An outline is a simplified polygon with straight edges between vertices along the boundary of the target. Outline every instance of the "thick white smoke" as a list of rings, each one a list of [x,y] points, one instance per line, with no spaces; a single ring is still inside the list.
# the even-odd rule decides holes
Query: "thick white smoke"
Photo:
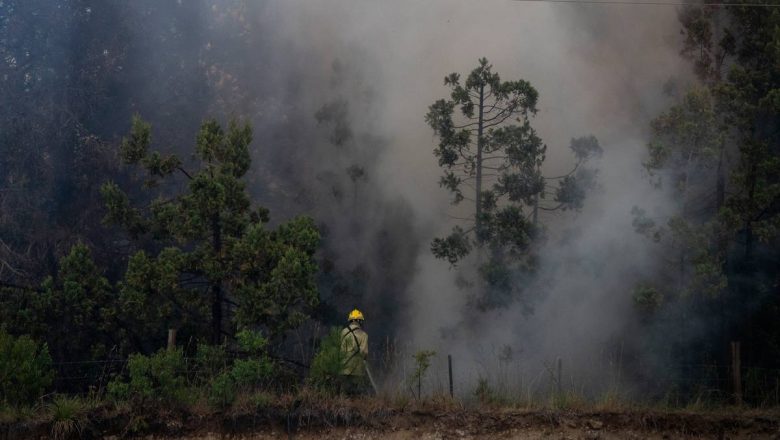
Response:
[[[393,294],[406,306],[395,332],[403,335],[411,349],[431,349],[455,355],[463,382],[489,373],[488,366],[500,359],[517,361],[537,372],[560,356],[571,370],[587,375],[601,368],[604,351],[629,344],[633,317],[630,294],[634,284],[658,270],[653,244],[639,237],[632,228],[631,207],[637,204],[652,208],[665,207],[663,195],[651,188],[642,168],[648,121],[670,103],[661,91],[668,80],[690,75],[679,55],[677,10],[669,6],[633,5],[583,5],[485,0],[372,1],[332,0],[325,2],[289,0],[267,5],[258,21],[268,28],[276,56],[271,57],[280,87],[296,88],[303,113],[313,114],[322,103],[333,98],[333,59],[361,73],[357,76],[344,75],[338,96],[349,101],[351,126],[357,131],[372,133],[385,143],[380,149],[361,148],[361,155],[372,155],[372,185],[388,200],[404,200],[416,225],[409,239],[421,239],[411,283]],[[503,79],[527,79],[540,92],[539,114],[532,122],[549,148],[544,172],[557,175],[574,165],[567,146],[572,137],[594,134],[600,141],[605,154],[598,163],[600,190],[590,196],[582,212],[543,215],[549,237],[541,252],[541,272],[527,289],[538,293],[533,314],[524,313],[520,305],[481,315],[480,324],[459,332],[470,292],[456,287],[454,270],[431,256],[427,244],[434,236],[446,234],[453,224],[448,193],[437,185],[440,170],[432,153],[437,141],[423,119],[429,105],[448,94],[442,79],[450,72],[468,73],[482,56],[488,58]],[[328,156],[318,157],[297,172],[320,173]],[[360,237],[342,247],[362,259]],[[379,222],[390,213],[377,211],[373,221]],[[369,326],[383,326],[379,317],[370,321]],[[299,78],[303,84],[291,83],[288,78]]]

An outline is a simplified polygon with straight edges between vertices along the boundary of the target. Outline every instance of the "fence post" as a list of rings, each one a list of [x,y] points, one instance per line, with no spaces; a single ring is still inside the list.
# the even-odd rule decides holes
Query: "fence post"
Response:
[[[742,405],[742,394],[741,375],[740,368],[741,370],[740,353],[740,341],[732,341],[731,344],[732,366],[732,373],[734,397],[736,405]]]
[[[168,328],[167,350],[171,351],[175,350],[176,342],[177,329],[173,328],[169,329]]]
[[[452,359],[451,355],[448,355],[448,363],[449,383],[449,391],[451,398],[454,397],[453,388],[453,380],[452,363]]]

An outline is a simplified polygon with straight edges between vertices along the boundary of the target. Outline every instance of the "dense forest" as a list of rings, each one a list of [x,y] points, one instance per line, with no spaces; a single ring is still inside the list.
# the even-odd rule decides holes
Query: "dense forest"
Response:
[[[597,133],[571,133],[564,172],[547,169],[548,144],[534,128],[536,112],[546,104],[544,91],[481,57],[471,60],[471,70],[450,74],[452,67],[429,66],[445,83],[425,84],[443,98],[416,112],[432,143],[418,146],[444,172],[425,176],[453,201],[457,215],[438,220],[445,228],[421,229],[410,202],[390,193],[380,162],[394,151],[374,115],[387,96],[370,79],[381,67],[364,68],[371,55],[355,48],[349,60],[321,51],[282,43],[268,30],[276,16],[264,2],[0,0],[0,348],[0,369],[14,370],[25,350],[44,360],[32,396],[14,394],[14,385],[2,384],[4,404],[19,404],[44,391],[81,394],[101,380],[93,367],[78,364],[80,380],[70,380],[76,363],[116,362],[110,373],[120,377],[146,361],[164,359],[170,329],[175,329],[180,359],[197,357],[201,370],[216,351],[236,359],[230,374],[204,379],[221,400],[219,384],[288,387],[303,383],[321,383],[331,327],[343,325],[348,311],[358,306],[368,315],[374,350],[388,354],[381,359],[383,376],[394,377],[391,355],[410,334],[404,322],[414,301],[410,287],[420,270],[419,255],[433,256],[469,298],[460,329],[436,329],[452,339],[517,306],[529,317],[546,293],[535,287],[549,259],[538,257],[556,239],[562,211],[573,221],[599,190],[599,158],[611,153]],[[679,8],[679,53],[693,72],[692,80],[670,80],[661,93],[670,104],[661,114],[634,123],[649,128],[642,160],[648,185],[670,201],[660,210],[640,199],[622,208],[633,220],[634,238],[653,249],[653,270],[638,275],[622,293],[631,302],[629,334],[604,349],[620,353],[625,380],[637,396],[693,395],[705,387],[716,401],[733,402],[733,342],[740,343],[746,402],[776,405],[780,366],[780,8],[708,5],[704,3]],[[132,380],[125,390],[113,375],[113,393],[149,392]],[[658,375],[701,378],[691,382],[659,382]],[[311,97],[321,83],[329,89]]]

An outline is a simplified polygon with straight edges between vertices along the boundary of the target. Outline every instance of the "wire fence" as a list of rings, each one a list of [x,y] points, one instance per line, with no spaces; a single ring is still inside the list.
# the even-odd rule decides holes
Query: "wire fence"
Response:
[[[454,397],[462,399],[492,399],[521,404],[530,404],[563,398],[594,402],[616,400],[660,403],[678,407],[690,405],[725,404],[734,403],[738,397],[743,403],[754,406],[780,406],[780,368],[741,366],[739,372],[739,384],[735,383],[734,365],[704,364],[675,365],[667,368],[626,366],[608,357],[592,360],[589,365],[578,364],[565,358],[559,358],[543,361],[514,358],[503,353],[478,360],[452,356],[448,362],[448,353],[436,353],[416,384],[415,375],[418,369],[413,356],[418,350],[387,340],[370,353],[368,363],[383,392],[416,396],[418,384],[423,396],[449,395],[451,382]],[[55,374],[53,387],[56,392],[70,394],[84,394],[104,391],[109,381],[118,377],[127,377],[128,359],[109,359],[60,362],[54,364]],[[208,374],[195,357],[184,357],[184,370],[180,372],[193,384]],[[307,375],[303,359],[288,371],[284,387],[301,384]],[[227,352],[225,362],[245,355]]]
[[[480,351],[474,359],[440,352],[433,356],[420,384],[424,395],[449,395],[451,382],[453,396],[462,399],[493,399],[522,404],[530,404],[563,399],[573,399],[585,402],[603,402],[612,401],[656,403],[677,407],[693,405],[715,405],[741,403],[753,406],[780,406],[780,369],[747,365],[734,366],[714,363],[651,365],[624,362],[617,356],[604,355],[577,361],[563,357],[545,360],[521,357],[503,349]],[[370,361],[389,390],[415,395],[417,384],[410,382],[416,370],[414,355],[417,351],[411,347],[387,345],[373,352]]]

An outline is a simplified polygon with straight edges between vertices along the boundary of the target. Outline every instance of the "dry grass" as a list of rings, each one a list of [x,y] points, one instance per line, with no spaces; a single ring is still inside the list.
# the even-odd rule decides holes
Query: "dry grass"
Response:
[[[46,413],[46,419],[39,418],[38,426],[45,429],[43,436],[59,439],[75,438],[89,434],[88,429],[107,429],[100,435],[136,435],[179,436],[202,432],[253,433],[257,429],[274,429],[288,432],[315,433],[322,429],[351,427],[381,433],[421,426],[446,426],[465,432],[501,432],[509,427],[525,426],[534,427],[576,425],[578,430],[593,420],[620,429],[653,430],[655,425],[668,427],[680,423],[692,424],[698,431],[710,433],[709,423],[717,423],[725,429],[753,422],[760,427],[780,420],[780,408],[762,409],[739,407],[704,408],[668,408],[634,405],[623,400],[616,394],[610,394],[595,402],[589,402],[575,394],[562,394],[556,400],[549,396],[538,406],[521,406],[511,403],[480,404],[475,398],[465,402],[439,394],[419,401],[403,394],[387,394],[357,397],[329,396],[304,388],[296,392],[278,395],[261,392],[242,392],[231,406],[223,410],[216,410],[205,401],[195,401],[185,407],[151,407],[137,402],[133,405],[107,401],[100,404],[87,399],[58,396],[38,410]]]
[[[88,414],[94,409],[94,405],[90,402],[79,397],[71,397],[58,395],[46,406],[51,422],[51,434],[53,438],[58,440],[76,437],[80,437],[82,432],[88,421]]]

